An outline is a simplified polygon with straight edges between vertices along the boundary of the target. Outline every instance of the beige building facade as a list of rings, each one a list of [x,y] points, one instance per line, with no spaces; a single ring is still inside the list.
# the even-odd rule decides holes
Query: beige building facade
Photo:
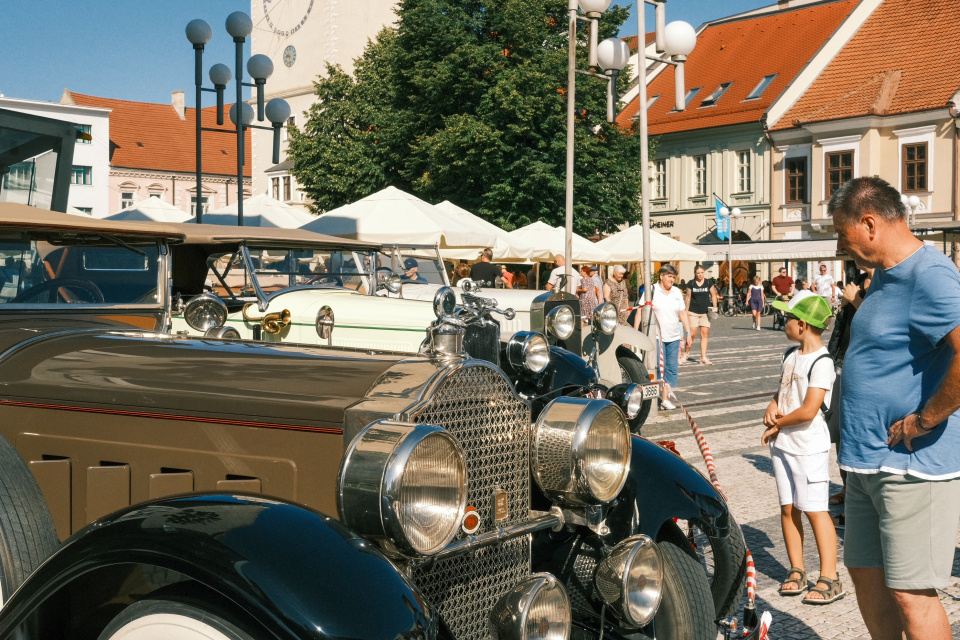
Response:
[[[326,64],[339,65],[347,72],[353,72],[353,61],[362,54],[367,44],[386,26],[393,24],[396,18],[394,0],[251,0],[251,16],[253,20],[252,54],[265,54],[274,62],[274,72],[266,83],[266,99],[282,98],[290,104],[292,113],[289,124],[302,128],[306,118],[305,113],[315,101],[314,80],[326,73]],[[272,163],[272,132],[253,130],[252,155],[253,194],[265,193],[294,205],[305,206],[303,194],[298,190],[295,178],[289,173],[290,165],[285,160],[286,145],[285,134],[281,150],[281,162],[277,166]]]

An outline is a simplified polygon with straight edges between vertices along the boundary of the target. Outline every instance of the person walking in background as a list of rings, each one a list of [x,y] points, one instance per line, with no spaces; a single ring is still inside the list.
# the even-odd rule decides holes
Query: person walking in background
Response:
[[[800,292],[788,302],[774,301],[772,305],[786,314],[786,338],[800,345],[786,350],[782,356],[779,390],[769,404],[763,419],[766,429],[761,437],[761,445],[769,445],[781,511],[781,525],[791,568],[778,593],[785,596],[795,596],[807,591],[808,584],[804,566],[802,514],[806,514],[814,533],[820,561],[820,573],[816,583],[804,599],[807,604],[826,605],[844,596],[837,570],[837,537],[828,511],[830,439],[824,413],[827,409],[836,374],[833,363],[820,337],[833,313],[824,299],[809,292]]]
[[[599,304],[602,284],[600,283],[599,278],[595,276],[591,265],[582,265],[580,269],[581,274],[580,285],[578,289],[578,293],[580,300],[582,324],[589,324],[593,311]]]
[[[652,295],[652,304],[658,331],[658,347],[663,351],[664,368],[662,379],[673,391],[678,388],[678,372],[679,352],[682,343],[688,348],[692,343],[692,335],[683,296],[674,284],[677,273],[676,268],[669,264],[664,264],[659,271],[659,283],[653,286]],[[669,399],[669,392],[665,386],[660,405],[664,409],[671,410],[677,408]]]
[[[960,274],[952,261],[932,246],[925,245],[910,231],[899,192],[880,178],[866,177],[851,179],[834,192],[827,207],[836,229],[838,253],[848,253],[859,265],[875,268],[870,287],[853,319],[843,367],[840,422],[840,467],[847,471],[845,561],[855,585],[859,607],[872,639],[947,640],[951,637],[950,623],[936,590],[949,586],[960,518],[960,342]]]
[[[628,288],[625,280],[626,268],[622,265],[616,265],[610,278],[605,281],[603,287],[603,294],[605,302],[610,302],[614,304],[618,310],[618,323],[626,326],[629,313],[630,305]]]
[[[580,277],[577,271],[571,268],[570,271],[571,286],[561,285],[566,273],[565,257],[561,254],[555,254],[555,261],[556,267],[552,270],[546,285],[546,290],[551,291],[556,288],[566,291],[578,291]]]
[[[693,342],[699,333],[700,341],[700,364],[705,365],[713,364],[707,356],[708,338],[711,324],[708,313],[710,307],[716,308],[718,303],[718,295],[713,279],[706,279],[703,265],[696,265],[694,279],[688,283],[685,294],[690,330],[693,332],[689,344],[681,350],[680,363],[682,364],[688,361]]]
[[[772,284],[774,292],[778,299],[785,300],[794,293],[795,287],[794,280],[788,276],[786,267],[781,267],[779,270],[779,275],[773,278]]]
[[[764,293],[760,276],[754,276],[748,292],[748,301],[753,318],[754,328],[759,331],[761,327],[761,315],[764,304]]]
[[[819,275],[815,277],[812,286],[812,291],[825,298],[832,307],[836,303],[836,298],[834,292],[834,278],[827,273],[827,264],[819,264]]]
[[[491,288],[495,287],[497,282],[500,278],[500,269],[491,263],[493,255],[492,249],[486,248],[480,253],[480,262],[475,263],[472,267],[470,273],[470,278],[476,282],[482,287],[486,287]]]

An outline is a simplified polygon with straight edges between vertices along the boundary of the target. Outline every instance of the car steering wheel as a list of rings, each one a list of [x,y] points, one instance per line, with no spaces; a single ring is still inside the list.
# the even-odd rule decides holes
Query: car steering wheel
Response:
[[[72,291],[85,293],[89,299],[80,300],[84,302],[101,303],[105,301],[102,292],[94,282],[87,279],[75,278],[55,278],[32,287],[22,292],[12,299],[9,303],[18,303],[27,301],[53,291],[53,300],[46,300],[46,302],[57,302],[60,296],[59,289],[68,289]]]
[[[343,286],[342,278],[325,274],[320,274],[310,279],[305,283],[306,285],[319,284],[333,284],[339,286]]]

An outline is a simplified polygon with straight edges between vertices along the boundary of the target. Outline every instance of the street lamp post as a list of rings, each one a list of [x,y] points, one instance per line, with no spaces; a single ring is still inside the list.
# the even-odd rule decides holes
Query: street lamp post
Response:
[[[916,215],[918,211],[922,211],[925,208],[920,198],[915,195],[905,196],[907,195],[901,195],[901,200],[908,210],[908,225],[912,225],[916,223]]]
[[[680,21],[665,23],[665,0],[637,0],[638,40],[637,64],[638,68],[638,104],[641,156],[641,207],[643,238],[643,259],[644,297],[645,303],[650,303],[652,296],[652,263],[650,255],[650,206],[649,187],[650,183],[647,96],[647,60],[673,65],[675,69],[675,111],[684,111],[686,105],[683,66],[687,56],[692,52],[696,44],[696,33],[688,23]],[[657,56],[647,56],[645,52],[645,4],[654,5],[656,14],[655,41]],[[649,333],[651,312],[650,304],[644,304],[641,316],[645,330]]]
[[[620,38],[609,38],[598,44],[598,18],[609,6],[612,0],[568,0],[568,14],[569,18],[568,36],[567,121],[565,231],[565,245],[564,249],[566,284],[567,292],[575,293],[571,273],[573,257],[572,251],[574,194],[573,175],[574,169],[575,82],[577,72],[607,81],[607,122],[615,121],[615,85],[618,73],[626,66],[629,59],[629,48]],[[587,21],[589,28],[589,40],[588,63],[592,68],[600,67],[606,70],[606,74],[576,69],[577,20]],[[579,9],[584,10],[585,16],[579,16]]]
[[[733,301],[733,278],[732,255],[733,218],[737,217],[741,215],[741,210],[735,206],[732,210],[723,205],[720,210],[720,215],[726,219],[727,223],[728,249],[728,299],[731,305]]]
[[[225,29],[235,42],[236,80],[236,102],[230,109],[230,118],[235,126],[235,130],[203,127],[201,122],[202,106],[201,96],[203,91],[215,92],[217,96],[217,125],[223,125],[224,92],[232,77],[229,67],[219,63],[212,66],[208,75],[214,86],[213,90],[202,86],[202,52],[212,36],[212,30],[205,21],[198,19],[190,21],[186,28],[186,37],[193,45],[195,52],[196,123],[196,222],[202,223],[202,131],[225,133],[235,133],[237,140],[237,195],[238,226],[243,226],[243,171],[245,151],[244,129],[256,128],[274,131],[273,164],[279,164],[280,131],[290,114],[290,106],[283,99],[273,99],[264,106],[264,92],[266,79],[273,73],[273,63],[267,56],[260,54],[252,56],[247,62],[247,70],[255,83],[243,83],[243,46],[253,27],[251,18],[243,12],[233,12],[226,18]],[[253,108],[242,100],[242,91],[244,86],[255,88],[257,95],[257,119],[262,122],[266,116],[273,126],[268,127],[251,124],[254,118]],[[241,113],[237,118],[238,107]]]

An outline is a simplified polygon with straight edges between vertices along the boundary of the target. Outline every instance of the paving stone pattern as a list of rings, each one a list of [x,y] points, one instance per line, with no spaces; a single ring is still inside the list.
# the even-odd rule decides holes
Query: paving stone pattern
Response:
[[[789,565],[780,527],[779,508],[771,461],[767,448],[760,445],[763,413],[778,381],[780,354],[790,345],[782,332],[771,330],[771,318],[765,318],[762,331],[752,330],[750,317],[720,318],[713,325],[707,355],[714,365],[699,365],[699,338],[692,349],[695,361],[680,366],[678,398],[698,423],[716,459],[717,474],[733,512],[741,526],[757,567],[757,611],[770,610],[773,616],[772,639],[803,640],[814,638],[868,640],[869,635],[860,615],[852,582],[842,562],[844,531],[839,531],[840,577],[847,596],[833,604],[817,606],[804,604],[801,597],[783,597],[778,594],[779,583],[786,577]],[[673,440],[681,454],[706,474],[706,470],[688,424],[680,411],[662,412],[644,425],[643,435],[654,441]],[[954,638],[960,638],[960,536],[950,586],[939,593],[952,625]],[[811,585],[818,575],[819,562],[810,525],[805,521],[805,566]],[[831,495],[842,488],[834,453],[831,468]],[[831,507],[832,514],[840,513],[843,507]],[[742,603],[737,615],[742,618]],[[824,333],[825,344],[830,333]]]

